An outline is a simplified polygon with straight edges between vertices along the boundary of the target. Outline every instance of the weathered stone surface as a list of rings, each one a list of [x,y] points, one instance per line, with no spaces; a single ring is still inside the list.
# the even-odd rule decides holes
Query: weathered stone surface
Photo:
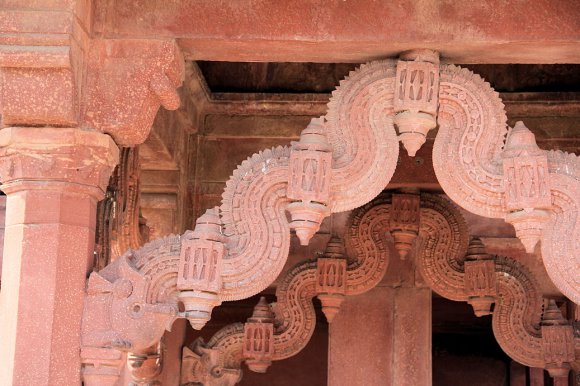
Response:
[[[4,365],[0,367],[0,379],[11,385],[31,385],[75,384],[80,382],[80,328],[85,280],[93,260],[97,200],[103,197],[109,175],[118,159],[118,150],[111,138],[101,133],[61,128],[9,128],[0,131],[0,172],[3,190],[7,195],[6,221],[2,285],[0,295],[1,341],[0,357]]]
[[[329,352],[329,385],[336,386],[361,384],[402,385],[430,385],[432,381],[431,372],[431,291],[427,289],[377,287],[367,293],[348,299],[343,305],[341,311],[330,327]],[[365,360],[353,360],[353,358],[365,358]]]
[[[304,1],[290,5],[242,2],[231,4],[208,2],[192,3],[184,1],[167,4],[158,0],[138,5],[128,0],[113,3],[99,3],[96,10],[96,29],[111,37],[124,37],[147,36],[153,33],[161,37],[179,37],[179,44],[189,58],[211,60],[240,61],[360,62],[396,55],[400,52],[420,47],[438,50],[455,63],[513,63],[578,62],[578,8],[574,1],[552,2],[548,0],[537,2],[532,10],[524,3],[510,2],[504,3],[488,0],[479,3],[477,7],[470,3],[411,2],[401,1],[387,3],[367,1],[325,4],[312,1]],[[202,13],[204,20],[192,23]],[[224,20],[237,20],[235,24],[224,23]]]

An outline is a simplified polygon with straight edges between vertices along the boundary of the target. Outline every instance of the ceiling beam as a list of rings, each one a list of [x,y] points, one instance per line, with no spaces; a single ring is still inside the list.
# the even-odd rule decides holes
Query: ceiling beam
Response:
[[[95,1],[95,31],[100,35],[111,38],[176,38],[188,59],[222,61],[364,62],[375,59],[395,56],[402,51],[418,48],[430,48],[440,51],[444,61],[459,63],[580,63],[580,7],[577,0],[534,0],[533,5],[526,1],[482,0],[478,1],[402,0],[385,1],[361,0],[328,1],[312,0],[276,1],[239,0],[235,1],[213,0],[186,1],[151,0],[136,2],[132,0]]]

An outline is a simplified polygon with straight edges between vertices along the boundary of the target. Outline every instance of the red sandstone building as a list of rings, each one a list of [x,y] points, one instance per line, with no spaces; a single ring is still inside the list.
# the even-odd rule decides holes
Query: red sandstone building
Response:
[[[580,3],[574,0],[494,1],[263,1],[5,0],[0,3],[0,199],[0,385],[83,385],[463,386],[580,386],[580,119]]]

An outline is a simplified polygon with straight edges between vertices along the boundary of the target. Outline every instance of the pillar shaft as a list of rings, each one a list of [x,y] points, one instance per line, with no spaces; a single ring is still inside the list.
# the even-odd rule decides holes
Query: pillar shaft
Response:
[[[347,298],[343,304],[340,312],[330,326],[328,386],[367,385],[402,386],[422,385],[427,386],[432,384],[431,351],[431,291],[427,288],[403,288],[377,287],[365,294]]]
[[[118,151],[111,139],[103,134],[75,129],[31,128],[8,128],[0,131],[0,164],[1,188],[7,195],[5,239],[0,307],[0,385],[80,385],[80,332],[85,282],[93,257],[97,201],[102,197],[110,172],[117,161]]]

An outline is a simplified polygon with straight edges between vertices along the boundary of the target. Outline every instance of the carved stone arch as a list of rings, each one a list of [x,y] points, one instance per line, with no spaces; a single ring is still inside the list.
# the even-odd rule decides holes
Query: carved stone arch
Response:
[[[119,263],[112,263],[89,280],[83,322],[85,335],[83,360],[93,380],[98,378],[102,361],[106,362],[111,374],[117,362],[107,362],[111,350],[106,347],[115,346],[114,350],[147,350],[140,343],[139,335],[160,336],[176,317],[188,318],[193,327],[199,329],[209,320],[212,308],[224,301],[243,299],[260,292],[276,279],[286,262],[290,243],[290,229],[294,229],[302,244],[306,244],[319,227],[323,219],[331,213],[351,209],[372,199],[387,185],[394,172],[398,153],[398,143],[392,122],[395,67],[394,61],[380,61],[363,66],[342,83],[329,103],[327,116],[313,120],[303,132],[300,140],[290,146],[264,150],[247,159],[234,172],[223,193],[221,207],[210,210],[198,219],[194,231],[160,240],[126,253]],[[128,312],[133,320],[119,328],[106,324],[101,318],[125,318]],[[140,331],[126,331],[132,328],[138,328],[141,318],[158,320]],[[136,296],[143,305],[132,309],[122,308]],[[90,326],[101,330],[107,338],[93,339]],[[382,269],[387,266],[367,258],[374,264],[373,269]],[[114,293],[117,285],[123,288],[121,299]],[[110,302],[122,304],[115,311]],[[119,271],[116,266],[122,263],[127,268]],[[286,210],[290,213],[291,221],[286,218]]]
[[[504,107],[497,93],[477,75],[468,70],[451,65],[441,66],[438,120],[439,128],[433,151],[433,165],[440,185],[451,199],[466,210],[485,217],[502,218],[514,225],[517,235],[525,246],[528,253],[532,253],[537,242],[541,241],[541,252],[547,272],[558,289],[573,302],[580,304],[580,277],[577,273],[580,259],[580,245],[578,241],[580,234],[580,162],[577,155],[554,151],[547,152],[538,148],[533,134],[520,122],[508,132]]]
[[[492,326],[495,337],[501,347],[513,360],[530,367],[545,368],[554,376],[565,376],[570,367],[577,368],[580,364],[580,336],[574,336],[572,328],[557,309],[553,310],[555,303],[545,304],[538,290],[539,286],[532,274],[521,264],[508,257],[486,255],[482,242],[477,239],[472,239],[467,254],[463,259],[450,259],[443,253],[430,254],[420,253],[418,263],[421,273],[433,290],[447,298],[458,301],[467,301],[472,304],[478,316],[492,314]],[[546,333],[546,326],[556,331]],[[495,306],[492,312],[490,304],[495,302]],[[551,359],[558,356],[557,364]],[[451,277],[446,272],[455,272]],[[547,311],[552,306],[552,312]]]
[[[385,192],[377,197],[370,203],[353,211],[349,220],[348,230],[345,236],[349,258],[345,256],[345,248],[339,238],[332,238],[328,245],[326,253],[320,259],[301,262],[288,272],[282,280],[276,291],[277,301],[268,306],[263,299],[256,307],[254,315],[250,320],[256,319],[259,311],[272,314],[270,322],[273,326],[273,349],[268,357],[261,357],[259,361],[249,357],[244,347],[248,342],[243,324],[237,323],[226,326],[217,333],[206,343],[198,339],[190,348],[185,348],[183,358],[191,372],[182,372],[182,383],[203,382],[205,386],[221,385],[219,378],[212,376],[208,366],[202,365],[211,361],[214,366],[223,367],[225,372],[233,374],[241,371],[241,365],[245,360],[252,371],[264,372],[272,360],[283,360],[298,354],[309,342],[315,328],[316,318],[312,300],[315,296],[319,297],[328,320],[332,320],[345,296],[364,293],[380,282],[387,269],[389,257],[387,238],[391,207],[391,193]],[[330,264],[345,267],[343,279],[329,280],[325,268]],[[205,356],[192,356],[191,352],[199,352],[203,348]],[[232,377],[226,385],[233,385],[239,382]]]

